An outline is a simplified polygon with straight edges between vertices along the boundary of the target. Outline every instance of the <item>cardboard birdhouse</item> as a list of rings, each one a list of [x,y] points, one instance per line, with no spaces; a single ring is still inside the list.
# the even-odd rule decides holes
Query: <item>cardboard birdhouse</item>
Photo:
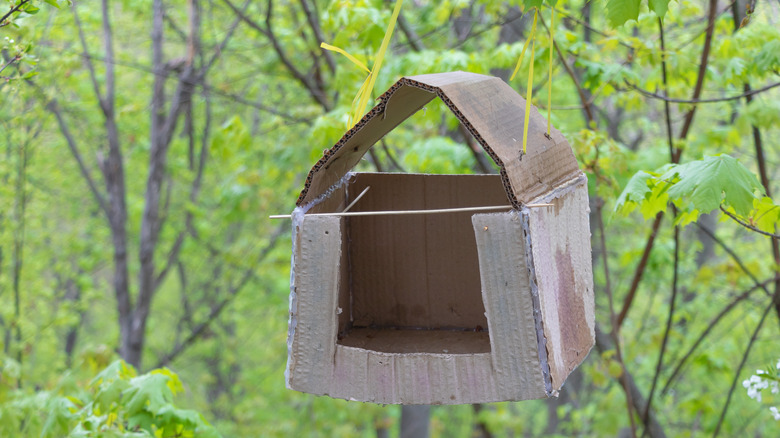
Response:
[[[525,154],[522,150],[525,100],[499,78],[461,72],[404,77],[381,96],[377,105],[312,167],[293,213],[293,271],[291,281],[287,384],[293,390],[345,399],[388,404],[452,404],[523,400],[556,396],[568,375],[584,360],[594,343],[594,312],[587,181],[564,137],[554,128],[548,137],[546,120],[532,106]],[[500,175],[434,175],[349,172],[378,140],[437,96],[441,99],[499,167]],[[366,196],[350,206],[363,192]]]

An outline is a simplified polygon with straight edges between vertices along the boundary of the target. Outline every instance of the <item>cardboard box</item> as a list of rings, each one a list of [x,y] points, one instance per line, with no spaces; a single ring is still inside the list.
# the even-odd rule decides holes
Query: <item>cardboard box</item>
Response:
[[[570,372],[584,360],[594,343],[594,313],[587,183],[567,142],[556,129],[547,137],[545,119],[532,107],[526,154],[521,151],[525,101],[501,79],[469,73],[457,72],[402,78],[379,98],[380,103],[323,156],[309,174],[293,215],[293,271],[291,281],[287,387],[314,394],[378,403],[451,404],[522,400],[556,396]],[[373,144],[436,96],[442,99],[501,169],[499,175],[429,175],[349,172]],[[363,212],[413,212],[505,205],[499,213],[463,211],[435,214],[359,215]],[[339,214],[369,185],[372,189],[346,214]]]

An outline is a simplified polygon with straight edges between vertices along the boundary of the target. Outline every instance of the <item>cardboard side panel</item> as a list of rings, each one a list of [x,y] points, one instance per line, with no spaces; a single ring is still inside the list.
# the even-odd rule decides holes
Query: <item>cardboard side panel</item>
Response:
[[[483,301],[487,312],[493,365],[497,379],[500,383],[501,396],[507,400],[519,400],[547,397],[545,381],[539,358],[539,347],[534,317],[534,310],[529,279],[529,272],[521,221],[518,212],[473,215],[472,220],[478,249]]]
[[[557,198],[544,200],[555,206],[528,209],[533,259],[543,318],[553,389],[560,389],[566,378],[586,357],[595,341],[594,295],[593,290],[587,185],[582,178],[579,184],[568,187]]]
[[[337,217],[307,217],[303,222],[297,235],[295,262],[295,287],[297,295],[297,315],[293,315],[297,320],[288,361],[288,387],[300,391],[318,394],[326,394],[332,372],[337,332],[337,296],[341,247],[341,220]]]
[[[337,344],[336,351],[334,373],[328,394],[332,397],[386,404],[455,404],[503,401],[501,386],[509,382],[499,382],[492,370],[490,353],[466,354],[397,354],[376,352]]]

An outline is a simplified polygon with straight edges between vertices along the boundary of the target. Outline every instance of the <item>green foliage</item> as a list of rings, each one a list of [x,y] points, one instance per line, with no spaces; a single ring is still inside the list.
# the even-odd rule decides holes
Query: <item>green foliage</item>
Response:
[[[433,137],[422,140],[413,143],[404,155],[403,160],[404,167],[408,172],[417,173],[456,174],[470,173],[474,163],[474,157],[469,151],[467,146],[458,144],[446,137]]]
[[[105,122],[86,63],[91,59],[100,89],[107,83],[100,2],[77,5],[89,56],[85,58],[71,9],[62,1],[33,1],[35,14],[20,12],[1,30],[6,59],[23,54],[5,69],[0,108],[0,273],[0,338],[4,342],[0,380],[0,436],[143,436],[212,433],[203,417],[225,436],[376,436],[379,430],[397,436],[400,409],[289,392],[284,386],[290,258],[287,225],[266,220],[268,214],[289,212],[311,165],[344,134],[353,99],[366,74],[335,53],[333,71],[319,48],[320,39],[342,48],[370,67],[393,10],[382,0],[306,1],[322,32],[315,36],[300,2],[276,6],[270,19],[278,45],[305,80],[301,81],[281,59],[269,37],[247,25],[223,2],[201,2],[201,53],[193,57],[196,66],[214,57],[214,65],[197,88],[174,132],[162,187],[160,239],[154,257],[159,272],[182,235],[181,253],[155,294],[148,324],[144,366],[154,367],[196,328],[204,328],[169,364],[181,377],[164,370],[138,375],[114,361],[119,331],[113,281],[113,245],[106,221],[47,103],[56,96],[98,189],[105,187],[98,167],[106,155]],[[745,269],[762,282],[776,274],[769,241],[729,219],[709,224],[701,214],[719,206],[757,229],[776,234],[780,215],[774,156],[778,156],[780,88],[763,89],[777,81],[780,53],[776,11],[769,2],[759,2],[744,26],[734,24],[730,9],[719,9],[701,98],[729,100],[699,104],[687,137],[677,139],[690,103],[669,103],[674,148],[683,150],[683,164],[670,167],[664,103],[635,91],[626,84],[681,100],[691,99],[706,27],[706,2],[651,0],[590,2],[450,0],[405,2],[401,12],[408,28],[396,27],[368,105],[401,76],[458,70],[509,77],[529,35],[532,7],[541,10],[532,64],[528,52],[512,85],[525,96],[532,65],[533,102],[546,115],[546,84],[552,84],[552,124],[567,137],[588,179],[593,229],[596,323],[608,330],[611,319],[602,262],[607,261],[615,306],[623,305],[651,229],[636,215],[604,214],[606,249],[601,249],[596,212],[639,210],[647,219],[675,204],[680,224],[700,219],[738,258],[692,229],[680,233],[678,281],[685,300],[678,301],[659,384],[720,311],[753,284]],[[620,383],[621,367],[613,350],[591,354],[557,400],[484,405],[478,414],[471,406],[434,406],[431,415],[431,437],[470,436],[480,422],[495,436],[614,436],[627,433],[626,399]],[[151,2],[109,2],[115,53],[116,113],[127,186],[129,282],[136,289],[139,276],[139,241],[150,155],[150,104],[154,76],[150,64]],[[760,291],[734,306],[693,354],[666,395],[657,390],[652,405],[668,436],[712,434],[746,344],[768,298]],[[480,171],[454,116],[436,99],[390,133],[357,170],[462,173]],[[663,221],[620,335],[626,365],[643,394],[649,394],[666,319],[675,257],[671,224]],[[190,2],[166,1],[164,41],[168,98],[189,54]],[[740,390],[735,392],[720,435],[778,436],[780,424]],[[770,332],[761,332],[737,382],[778,357]],[[753,126],[762,134],[773,199],[757,184]],[[548,63],[550,5],[556,8],[553,34],[567,66],[556,56]],[[249,2],[245,14],[265,30],[266,2]],[[198,198],[190,198],[203,145],[207,150]],[[664,19],[667,79],[662,76],[658,16]],[[20,276],[14,277],[14,244],[23,238]],[[585,119],[580,91],[593,108],[594,124]],[[325,95],[327,109],[313,97],[312,85]],[[747,83],[756,91],[749,103],[741,96]],[[18,278],[19,314],[14,310],[14,282]],[[22,192],[28,196],[24,215],[18,209]],[[73,350],[65,348],[74,333]]]
[[[640,10],[641,0],[606,0],[607,17],[610,24],[614,27],[620,26],[631,20],[637,20]],[[663,19],[668,9],[669,0],[647,0],[647,5],[650,10],[656,14],[659,18]]]
[[[636,20],[639,14],[640,4],[640,0],[607,0],[606,6],[607,10],[607,16],[609,21],[612,26],[616,27],[620,26],[629,20]]]
[[[54,437],[165,437],[169,436],[192,437],[220,437],[217,431],[198,413],[192,410],[177,408],[173,403],[174,394],[184,391],[178,376],[166,368],[157,370],[138,376],[133,368],[119,359],[108,366],[83,387],[79,386],[69,389],[63,386],[54,391],[42,391],[32,394],[16,390],[11,398],[0,405],[0,431],[5,436],[16,436],[19,432],[27,436]],[[71,377],[65,376],[62,382],[68,382]]]
[[[678,165],[669,165],[656,172],[639,171],[632,177],[616,202],[615,209],[626,215],[638,207],[646,219],[666,210],[668,200],[673,202],[681,212],[678,221],[683,225],[696,220],[699,214],[707,214],[721,206],[733,208],[739,215],[745,216],[751,212],[757,192],[763,189],[755,176],[736,159],[727,155],[718,155]]]

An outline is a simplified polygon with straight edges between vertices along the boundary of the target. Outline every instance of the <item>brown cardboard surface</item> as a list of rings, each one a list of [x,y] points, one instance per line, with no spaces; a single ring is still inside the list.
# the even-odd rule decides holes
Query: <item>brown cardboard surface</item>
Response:
[[[529,225],[536,277],[538,287],[553,388],[557,390],[562,386],[567,376],[584,360],[595,341],[594,293],[592,276],[588,197],[586,180],[583,178],[543,202],[554,204],[550,207],[529,209]]]
[[[378,352],[337,344],[332,375],[327,392],[316,392],[343,399],[389,404],[447,404],[480,403],[507,400],[508,390],[515,383],[499,381],[491,368],[491,357],[489,353],[466,354],[425,354],[419,353],[401,354]]]
[[[451,354],[463,354],[486,353],[490,352],[490,340],[487,332],[444,330],[399,330],[356,328],[350,331],[348,336],[338,342],[342,345],[380,352],[393,353],[428,353]]]
[[[547,385],[539,354],[539,341],[535,323],[535,310],[531,293],[529,265],[520,215],[517,211],[507,213],[477,214],[472,217],[473,229],[477,242],[483,299],[487,310],[491,347],[492,365],[500,382],[513,382],[516,391],[511,398],[519,400],[545,397]]]
[[[437,215],[380,216],[349,217],[347,227],[351,273],[352,318],[354,327],[445,328],[477,330],[487,327],[480,289],[480,276],[476,245],[471,227],[471,213],[454,213]],[[371,186],[369,192],[350,211],[409,210],[500,205],[507,203],[498,175],[440,175],[359,173],[349,187],[350,196],[356,196],[367,186]]]
[[[500,79],[470,73],[458,72],[402,78],[380,97],[378,104],[313,166],[297,202],[299,206],[318,200],[302,217],[295,240],[288,365],[288,387],[304,392],[378,403],[429,404],[476,403],[541,398],[555,395],[571,371],[582,362],[593,344],[594,314],[586,181],[567,142],[556,129],[546,136],[546,121],[534,107],[530,115],[527,153],[521,152],[525,101]],[[502,170],[499,175],[357,174],[345,177],[375,142],[438,95]],[[342,211],[367,185],[372,187],[351,211],[420,210],[512,204],[514,211],[494,214],[453,213],[430,215],[324,217],[311,214]],[[528,209],[524,204],[548,202],[554,206]]]
[[[341,222],[339,217],[310,217],[305,220],[297,235],[296,247],[295,270],[296,274],[294,287],[297,294],[297,305],[290,323],[295,324],[292,343],[288,359],[288,387],[295,389],[300,388],[309,392],[324,392],[332,370],[337,335],[336,308],[336,294],[332,292],[338,289],[341,233]]]
[[[546,121],[533,106],[529,121],[527,154],[523,155],[522,148],[525,100],[499,78],[463,72],[451,72],[402,78],[380,97],[380,102],[354,127],[347,132],[314,166],[307,177],[306,184],[296,204],[301,205],[312,200],[332,186],[344,175],[353,168],[373,144],[436,96],[440,97],[500,168],[507,197],[514,205],[518,206],[578,175],[580,171],[569,145],[558,131],[553,129],[550,138],[546,137]]]

